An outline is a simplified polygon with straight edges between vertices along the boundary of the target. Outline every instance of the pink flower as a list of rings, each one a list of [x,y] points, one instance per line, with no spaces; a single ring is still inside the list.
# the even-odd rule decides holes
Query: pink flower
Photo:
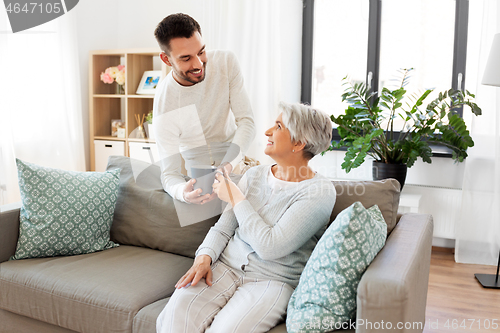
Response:
[[[108,84],[110,84],[114,82],[113,78],[108,74],[106,73],[101,73],[100,79],[105,83]]]
[[[118,84],[124,84],[125,78],[125,66],[123,65],[117,65],[119,66],[108,67],[103,74],[102,72],[100,78],[104,83],[108,84],[111,84],[119,77],[120,82],[122,82]]]

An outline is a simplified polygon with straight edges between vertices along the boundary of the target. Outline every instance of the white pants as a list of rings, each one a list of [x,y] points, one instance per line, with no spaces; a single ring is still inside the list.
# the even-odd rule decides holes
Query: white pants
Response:
[[[239,272],[233,270],[218,260],[212,267],[213,275],[213,286],[208,286],[203,278],[196,286],[189,285],[181,289],[176,289],[166,306],[157,319],[157,333],[189,333],[202,332],[219,333],[232,332],[236,333],[253,332],[267,332],[284,319],[289,299],[294,291],[290,285],[282,282],[249,278]]]

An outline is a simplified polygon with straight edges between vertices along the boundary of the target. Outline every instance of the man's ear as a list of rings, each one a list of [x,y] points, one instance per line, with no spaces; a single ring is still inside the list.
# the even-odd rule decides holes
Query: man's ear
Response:
[[[165,52],[161,52],[160,55],[160,59],[167,65],[171,67],[172,67],[172,66],[169,59],[168,58],[167,54]]]

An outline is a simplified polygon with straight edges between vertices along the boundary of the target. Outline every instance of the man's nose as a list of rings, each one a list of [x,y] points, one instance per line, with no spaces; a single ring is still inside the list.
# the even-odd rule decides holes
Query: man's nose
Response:
[[[203,67],[203,63],[202,59],[198,56],[197,55],[194,59],[193,68],[200,69]]]

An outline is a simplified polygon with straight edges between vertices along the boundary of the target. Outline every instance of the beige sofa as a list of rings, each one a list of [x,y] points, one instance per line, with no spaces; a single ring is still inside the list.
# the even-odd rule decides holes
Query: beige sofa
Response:
[[[154,333],[156,318],[168,301],[176,282],[192,264],[192,254],[215,219],[182,228],[175,224],[171,198],[161,190],[159,182],[159,169],[155,166],[144,169],[138,177],[127,169],[127,160],[123,158],[111,159],[108,168],[121,167],[122,171],[119,195],[111,235],[122,246],[96,253],[73,256],[7,261],[15,251],[19,226],[19,208],[3,207],[0,213],[0,333],[59,333],[80,332],[84,333],[115,332]],[[378,182],[335,182],[338,196],[332,217],[358,199],[367,207],[378,203],[383,213],[390,232],[385,246],[365,272],[358,287],[357,304],[357,332],[375,332],[390,324],[395,332],[422,332],[425,315],[433,224],[431,215],[415,214],[404,214],[395,227],[400,186],[394,179]],[[280,324],[269,332],[275,333],[286,332],[285,324]]]

